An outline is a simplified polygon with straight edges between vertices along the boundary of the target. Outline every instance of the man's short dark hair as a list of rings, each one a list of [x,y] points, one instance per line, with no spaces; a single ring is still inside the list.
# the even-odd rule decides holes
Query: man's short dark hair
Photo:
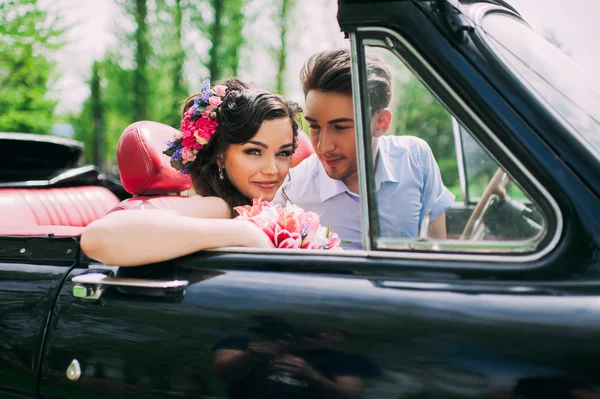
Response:
[[[333,92],[352,96],[351,57],[348,49],[335,49],[322,51],[311,56],[304,65],[300,73],[300,78],[305,96],[312,90],[323,92]],[[372,112],[376,112],[385,108],[389,105],[391,98],[391,84],[392,78],[387,66],[383,61],[371,54],[367,54],[366,59],[368,74],[368,88]]]

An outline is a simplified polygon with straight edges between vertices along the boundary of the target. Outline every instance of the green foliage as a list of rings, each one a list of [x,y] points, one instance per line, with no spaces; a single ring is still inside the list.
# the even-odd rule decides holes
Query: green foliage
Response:
[[[277,92],[281,93],[284,91],[285,73],[286,69],[288,48],[287,47],[287,41],[288,27],[291,22],[290,17],[292,14],[292,9],[294,5],[294,0],[281,0],[281,4],[278,22],[278,28],[280,36],[280,46],[277,52],[276,60],[277,60],[276,89]]]
[[[48,134],[54,121],[54,110],[57,102],[48,98],[49,82],[56,80],[55,71],[56,64],[47,58],[63,44],[61,40],[64,30],[57,27],[58,21],[40,8],[37,0],[6,0],[0,3],[0,74],[0,131],[15,131]]]
[[[209,52],[209,57],[207,64],[209,71],[210,79],[214,81],[220,80],[238,74],[239,61],[239,53],[240,49],[244,43],[244,39],[242,33],[245,21],[243,10],[244,3],[243,0],[210,0],[210,4],[213,11],[213,18],[208,30],[209,34],[208,38],[211,45]]]
[[[451,118],[448,112],[412,74],[403,82],[395,81],[394,96],[393,122],[390,131],[396,135],[410,135],[422,138],[430,145],[439,167],[445,185],[450,186],[458,184],[458,174]]]

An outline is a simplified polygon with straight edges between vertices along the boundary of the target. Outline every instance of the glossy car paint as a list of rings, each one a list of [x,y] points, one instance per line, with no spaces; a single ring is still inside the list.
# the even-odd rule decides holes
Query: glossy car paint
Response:
[[[4,260],[0,264],[0,397],[36,397],[42,346],[48,320],[60,287],[70,268],[76,260],[77,242],[72,239],[58,239],[0,238],[0,252]],[[47,259],[53,259],[53,265],[47,264]]]
[[[39,396],[53,398],[123,397],[131,398],[176,397],[227,398],[229,385],[213,368],[214,346],[229,336],[243,336],[271,342],[296,340],[320,332],[337,332],[337,340],[321,343],[333,353],[358,354],[373,364],[380,374],[366,379],[364,398],[547,398],[598,397],[600,285],[598,281],[599,250],[597,241],[600,205],[584,173],[575,173],[571,165],[574,159],[562,154],[550,138],[552,118],[534,106],[529,107],[519,90],[512,91],[504,76],[470,44],[458,42],[439,20],[439,12],[425,7],[430,3],[405,1],[359,4],[355,1],[342,3],[339,15],[341,27],[349,33],[359,27],[384,26],[403,34],[472,109],[558,201],[566,226],[559,245],[550,255],[526,264],[478,261],[463,258],[443,259],[384,256],[332,256],[218,252],[199,253],[162,264],[119,270],[119,275],[167,280],[184,279],[191,281],[182,299],[164,298],[160,292],[108,289],[98,301],[74,298],[72,277],[96,266],[84,258],[63,284],[49,325],[41,365]],[[417,72],[458,117],[495,154],[499,148],[483,134],[477,123],[410,52],[399,49]],[[82,366],[82,376],[74,382],[66,378],[66,369],[75,358]],[[33,338],[22,351],[26,359],[36,359]],[[519,171],[508,157],[499,159],[519,179]],[[303,378],[280,378],[280,384],[304,383]],[[250,390],[245,397],[262,397]],[[359,32],[361,38],[369,37],[368,32]],[[12,368],[25,370],[19,362]],[[38,262],[38,269],[51,270]],[[19,391],[28,392],[27,383]]]
[[[598,381],[597,362],[600,345],[596,338],[600,330],[598,296],[588,294],[574,286],[450,281],[429,284],[421,280],[314,273],[274,272],[250,270],[228,270],[234,263],[230,254],[206,254],[192,257],[183,264],[144,267],[141,273],[147,277],[184,278],[192,282],[181,302],[112,292],[97,303],[73,298],[71,282],[65,285],[58,304],[60,314],[53,323],[41,385],[42,393],[54,397],[227,397],[228,383],[220,378],[213,366],[213,346],[223,339],[232,336],[246,336],[265,341],[290,338],[286,330],[266,326],[286,326],[297,331],[342,330],[346,338],[329,347],[338,351],[363,355],[375,364],[382,375],[367,379],[364,397],[504,397],[530,388],[539,399],[551,389],[562,389],[560,397],[568,397],[570,390],[590,391]],[[74,383],[64,378],[64,370],[75,357],[83,366],[83,377]],[[255,263],[266,263],[266,269],[288,269],[293,261],[287,258],[277,261],[256,254]],[[320,261],[323,268],[345,262],[342,258]],[[260,397],[249,391],[247,397]]]

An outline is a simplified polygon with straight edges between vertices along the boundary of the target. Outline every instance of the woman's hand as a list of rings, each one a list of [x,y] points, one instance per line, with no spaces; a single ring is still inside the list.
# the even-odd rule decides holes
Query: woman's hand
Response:
[[[241,232],[245,237],[247,242],[244,246],[248,247],[265,248],[274,248],[274,245],[268,235],[253,223],[248,221],[243,220],[239,220]]]

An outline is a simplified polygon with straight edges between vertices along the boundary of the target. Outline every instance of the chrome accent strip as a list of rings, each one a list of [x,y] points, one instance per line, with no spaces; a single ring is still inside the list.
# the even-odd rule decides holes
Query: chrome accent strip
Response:
[[[361,109],[361,95],[360,78],[358,60],[358,45],[355,33],[350,33],[351,51],[351,66],[352,88],[354,110],[355,122],[355,130],[357,142],[358,173],[360,192],[361,223],[362,227],[362,244],[365,251],[371,250],[371,242],[370,237],[371,233],[368,202],[368,191],[366,171],[366,159],[365,144],[363,130],[363,121]]]
[[[388,28],[376,27],[360,27],[356,29],[360,32],[372,32],[388,34],[395,38],[421,62],[429,71],[462,108],[477,122],[479,126],[511,160],[531,182],[545,198],[550,205],[554,212],[556,217],[556,228],[553,236],[547,246],[538,252],[526,255],[509,256],[487,255],[473,255],[465,254],[465,258],[472,260],[484,260],[488,261],[494,259],[505,262],[518,263],[531,262],[539,259],[551,252],[557,246],[562,234],[564,223],[561,211],[555,200],[539,182],[509,150],[456,93],[426,61],[415,49],[412,45],[396,32]],[[429,258],[432,254],[421,253],[418,258],[424,259]],[[369,251],[368,256],[382,256],[373,251]],[[417,78],[425,85],[418,73],[411,69]],[[397,253],[394,257],[405,257],[406,253]],[[397,53],[395,54],[408,66],[410,65]],[[444,255],[441,259],[449,259],[448,255]],[[386,257],[391,256],[388,253]]]
[[[12,182],[0,183],[0,188],[18,188],[29,187],[50,188],[47,186],[51,186],[63,180],[77,176],[95,170],[95,165],[87,165],[89,166],[84,166],[73,169],[68,169],[67,171],[60,174],[48,180],[35,180]]]
[[[463,147],[462,138],[460,134],[460,127],[457,120],[453,117],[451,117],[452,121],[452,125],[454,138],[455,142],[455,151],[456,153],[460,187],[462,199],[464,204],[468,205],[469,197],[468,199],[467,192],[466,169],[464,164]]]
[[[0,140],[13,140],[29,142],[42,142],[78,148],[78,149],[83,150],[84,146],[82,142],[66,138],[56,136],[27,133],[0,132]]]
[[[163,289],[174,288],[185,288],[190,283],[186,280],[153,280],[133,278],[124,278],[114,277],[101,273],[88,273],[72,277],[72,281],[76,284],[92,284],[97,285],[120,286],[126,287],[149,288]]]

